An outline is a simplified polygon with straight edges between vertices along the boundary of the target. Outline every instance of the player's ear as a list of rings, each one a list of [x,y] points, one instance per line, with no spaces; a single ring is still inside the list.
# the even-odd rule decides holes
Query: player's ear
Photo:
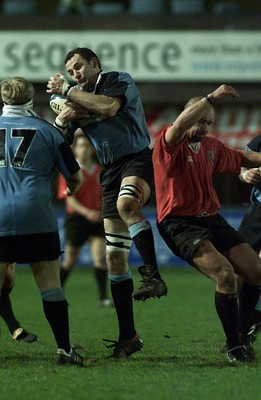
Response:
[[[98,67],[99,69],[99,61],[97,57],[93,57],[90,61],[90,63],[94,69],[95,68]]]

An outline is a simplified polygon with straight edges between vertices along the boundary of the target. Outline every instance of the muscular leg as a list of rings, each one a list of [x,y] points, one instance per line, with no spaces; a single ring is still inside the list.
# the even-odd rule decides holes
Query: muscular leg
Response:
[[[210,241],[204,241],[194,254],[192,261],[196,268],[204,274],[212,279],[216,283],[215,302],[216,310],[220,318],[227,340],[229,350],[240,345],[238,330],[238,316],[237,293],[236,277],[232,266],[226,258],[216,250]]]
[[[15,271],[15,264],[13,263],[9,264],[7,268],[6,273],[4,284],[1,291],[0,304],[0,314],[3,319],[8,327],[10,333],[12,334],[18,329],[21,327],[19,322],[15,317],[13,311],[12,306],[9,295],[10,294],[12,290],[14,285]]]
[[[60,275],[61,285],[64,286],[74,266],[77,261],[80,248],[79,246],[74,246],[67,244],[65,246],[65,257],[62,263],[60,271]]]
[[[70,352],[69,330],[68,311],[68,306],[60,281],[60,259],[50,261],[45,261],[33,263],[31,265],[35,280],[41,292],[43,304],[44,312],[47,319],[53,332],[58,348],[63,349],[66,353]]]
[[[235,246],[224,254],[233,266],[236,273],[243,278],[243,282],[241,288],[239,296],[239,331],[246,336],[252,323],[252,314],[260,296],[261,272],[261,260],[251,247],[246,243],[242,243],[242,244]]]
[[[99,298],[101,303],[107,298],[107,278],[108,272],[105,261],[106,253],[105,238],[98,236],[91,236],[88,240],[93,261],[94,267],[94,273],[97,284],[99,294]]]
[[[254,334],[260,332],[261,328],[261,294],[260,292],[258,300],[253,311],[249,322],[250,326],[253,331]],[[259,257],[260,259],[261,257],[261,251],[258,251],[257,253]],[[260,290],[260,287],[259,288]]]
[[[132,339],[136,335],[136,331],[134,323],[133,306],[132,296],[133,288],[133,282],[130,269],[129,270],[128,259],[129,251],[128,246],[122,245],[127,242],[128,242],[128,233],[126,225],[119,219],[106,219],[104,221],[104,225],[107,243],[106,248],[106,257],[109,274],[109,278],[111,281],[111,291],[118,319],[119,329],[119,341],[124,341]],[[124,243],[123,234],[124,231],[127,238]],[[131,243],[129,238],[129,248]]]
[[[147,201],[150,195],[150,189],[148,184],[141,178],[135,176],[131,176],[123,179],[121,184],[121,188],[117,202],[117,208],[120,216],[127,226],[136,247],[140,254],[144,264],[144,267],[138,268],[143,278],[154,279],[154,285],[158,284],[158,290],[149,295],[144,293],[144,297],[139,297],[139,294],[132,296],[138,300],[146,300],[146,298],[153,296],[161,297],[167,293],[167,288],[158,271],[157,262],[155,252],[153,233],[150,225],[141,212],[141,208]],[[160,282],[156,282],[157,279]]]

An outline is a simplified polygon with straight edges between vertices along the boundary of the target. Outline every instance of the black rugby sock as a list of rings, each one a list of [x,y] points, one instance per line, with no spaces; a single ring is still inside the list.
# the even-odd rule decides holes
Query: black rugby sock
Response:
[[[49,301],[43,300],[43,306],[45,315],[49,323],[54,335],[58,348],[64,349],[68,354],[70,350],[69,331],[68,308],[68,304],[66,300],[58,301]]]
[[[99,295],[99,299],[102,300],[106,299],[107,297],[107,280],[108,272],[106,269],[96,268],[94,266],[94,273],[97,284]]]
[[[0,316],[2,317],[6,324],[11,334],[17,329],[20,328],[20,324],[18,320],[15,318],[12,307],[11,301],[9,295],[12,290],[13,287],[9,288],[4,288],[1,290],[0,303]]]
[[[148,229],[140,231],[137,235],[133,237],[133,240],[138,251],[139,252],[144,263],[144,265],[150,265],[152,268],[152,272],[154,272],[153,276],[157,279],[161,280],[162,279],[158,270],[156,256],[155,254],[154,239],[151,227]]]
[[[240,345],[238,329],[238,311],[237,294],[225,294],[215,291],[215,302],[216,310],[221,321],[226,337],[227,341],[228,349],[230,349],[236,346]]]
[[[241,288],[239,295],[239,332],[243,334],[247,334],[252,323],[252,317],[254,309],[259,299],[260,293],[260,287],[251,285],[244,281]]]
[[[118,319],[119,329],[119,340],[127,340],[131,339],[135,336],[136,332],[134,323],[132,294],[133,290],[133,279],[129,279],[119,282],[111,281],[111,291]]]

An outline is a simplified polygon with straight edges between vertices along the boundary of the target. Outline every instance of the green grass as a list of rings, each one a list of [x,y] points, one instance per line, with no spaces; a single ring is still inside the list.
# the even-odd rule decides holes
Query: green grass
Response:
[[[260,386],[261,364],[231,366],[224,355],[217,352],[224,343],[224,336],[214,308],[214,284],[191,268],[175,268],[161,269],[169,288],[169,295],[160,300],[151,300],[144,303],[135,303],[136,328],[144,341],[144,348],[142,352],[134,355],[127,360],[118,362],[106,360],[104,356],[110,354],[110,350],[104,347],[102,338],[117,339],[117,323],[114,310],[97,308],[97,294],[92,271],[84,269],[76,269],[70,280],[66,290],[68,299],[71,324],[71,340],[84,346],[87,366],[84,370],[76,367],[58,367],[55,363],[56,346],[42,310],[41,299],[29,269],[23,268],[17,270],[16,286],[12,294],[13,304],[17,316],[25,327],[38,334],[41,341],[33,345],[13,343],[6,328],[1,321],[0,359],[0,399],[53,400],[89,400],[199,400],[211,399],[234,400],[261,399]],[[261,359],[260,340],[256,345],[257,356]],[[138,273],[134,273],[135,284],[138,285]]]

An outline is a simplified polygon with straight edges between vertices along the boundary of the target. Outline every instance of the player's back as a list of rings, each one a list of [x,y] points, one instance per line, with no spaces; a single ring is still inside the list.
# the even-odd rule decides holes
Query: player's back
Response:
[[[56,221],[53,214],[52,205],[52,191],[51,186],[54,169],[55,169],[57,140],[55,135],[59,135],[58,131],[54,132],[52,126],[44,120],[31,116],[13,117],[0,116],[0,123],[0,236],[48,232],[56,230]]]

